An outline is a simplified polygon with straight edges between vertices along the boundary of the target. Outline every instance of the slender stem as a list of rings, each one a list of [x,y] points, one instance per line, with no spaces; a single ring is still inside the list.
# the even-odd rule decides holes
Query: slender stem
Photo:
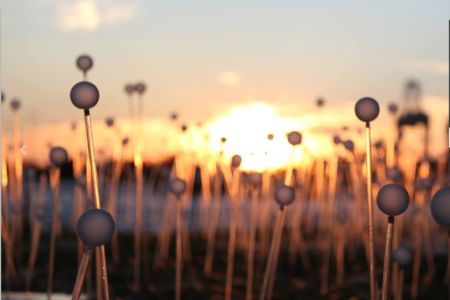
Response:
[[[369,245],[369,261],[370,283],[370,296],[371,300],[376,300],[376,288],[374,260],[374,253],[373,230],[373,206],[372,183],[372,179],[371,156],[371,134],[370,123],[366,123],[366,157],[367,179],[367,194],[368,216],[368,223]]]
[[[48,266],[47,294],[49,300],[52,296],[53,280],[54,268],[55,258],[55,252],[56,242],[58,213],[59,213],[58,209],[59,195],[58,189],[60,173],[60,169],[56,168],[54,169],[50,168],[50,177],[52,193],[52,216],[51,233]]]
[[[92,254],[93,250],[89,248],[85,248],[80,263],[78,271],[77,276],[72,294],[72,300],[79,300],[84,281],[88,268]]]
[[[182,231],[181,208],[181,202],[180,204],[181,199],[177,196],[176,203],[176,294],[175,298],[176,300],[180,300],[181,298],[181,285],[182,265]]]
[[[283,206],[280,207],[280,208],[275,226],[274,234],[272,239],[268,260],[266,267],[266,269],[264,275],[263,283],[260,294],[259,300],[265,300],[268,290],[269,279],[270,279],[272,268],[274,261],[276,250],[278,237],[280,234],[280,229],[282,221],[284,218],[286,210],[285,210]]]
[[[90,112],[87,108],[84,112],[85,121],[86,133],[88,148],[88,152],[89,162],[92,180],[92,185],[94,193],[94,204],[95,208],[99,209],[101,207],[100,202],[100,197],[98,185],[98,178],[95,160],[94,147],[92,126],[91,121]],[[103,291],[109,290],[108,281],[108,277],[104,247],[103,244],[100,248],[100,270],[97,266],[97,276],[101,276],[102,288]],[[103,295],[105,300],[109,300],[109,292]]]
[[[233,199],[231,199],[230,204],[232,206],[231,211],[230,230],[229,234],[228,251],[227,262],[226,277],[225,300],[231,300],[233,281],[234,258],[235,249],[236,233],[236,222],[235,217],[234,206]]]
[[[388,217],[388,222],[386,236],[385,252],[384,257],[383,277],[382,292],[381,299],[383,300],[387,300],[388,298],[389,291],[390,269],[391,257],[392,247],[392,243],[394,224],[394,219],[393,215]]]
[[[272,299],[273,292],[275,283],[277,269],[282,236],[285,218],[286,210],[283,206],[283,212],[280,217],[279,225],[278,226],[278,233],[277,238],[275,242],[276,243],[275,248],[275,252],[273,262],[271,269],[269,273],[270,278],[269,279],[269,283],[267,289],[267,298],[268,300]]]
[[[246,296],[246,300],[252,300],[253,281],[254,263],[255,247],[256,227],[258,211],[257,192],[258,191],[254,188],[251,189],[252,194],[251,217],[249,240],[247,271]]]
[[[95,208],[100,208],[100,198],[98,184],[98,178],[95,160],[94,146],[91,119],[89,110],[84,110],[85,122],[87,140],[88,148],[88,152],[89,162],[92,179],[92,185],[94,193],[94,204]]]

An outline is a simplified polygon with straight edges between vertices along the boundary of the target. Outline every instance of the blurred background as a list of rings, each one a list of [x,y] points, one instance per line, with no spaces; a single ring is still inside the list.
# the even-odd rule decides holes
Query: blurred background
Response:
[[[2,97],[2,242],[2,283],[10,298],[23,291],[71,293],[82,249],[73,230],[79,215],[93,203],[92,180],[88,162],[83,112],[72,105],[69,95],[72,86],[85,78],[75,62],[80,55],[90,55],[94,64],[85,75],[100,90],[100,100],[91,112],[101,203],[115,218],[119,234],[107,251],[112,296],[116,299],[166,299],[174,297],[174,243],[170,242],[175,230],[176,197],[169,192],[170,178],[182,178],[187,184],[181,217],[188,232],[183,234],[183,296],[191,299],[257,299],[278,208],[272,196],[283,182],[296,190],[296,207],[287,215],[283,250],[290,255],[282,257],[273,297],[279,299],[368,299],[366,227],[366,172],[364,125],[354,114],[355,101],[367,95],[379,101],[380,113],[372,125],[374,195],[385,183],[396,182],[406,186],[412,203],[393,245],[407,244],[413,251],[415,259],[400,287],[398,269],[391,297],[445,299],[445,267],[446,235],[433,221],[427,206],[435,190],[448,185],[448,51],[448,1],[411,1],[364,3],[357,1],[261,1],[153,0],[21,0],[2,3],[1,83]],[[253,218],[257,219],[255,283],[248,296],[248,254]],[[376,247],[380,281],[385,221],[376,207]],[[48,157],[51,147],[63,146],[70,156],[57,175]],[[52,236],[57,236],[55,272],[50,276],[47,264]],[[104,298],[95,288],[95,271],[87,281],[86,296]],[[301,145],[293,145],[287,138],[288,132],[301,132]],[[414,222],[424,230],[414,234],[407,222]],[[252,199],[256,197],[262,206],[255,209]],[[230,248],[237,250],[230,262]],[[55,278],[49,289],[49,278]]]

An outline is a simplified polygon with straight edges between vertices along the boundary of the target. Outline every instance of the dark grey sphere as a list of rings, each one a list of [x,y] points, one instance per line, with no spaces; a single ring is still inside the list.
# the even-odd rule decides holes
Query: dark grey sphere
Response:
[[[291,187],[286,185],[281,185],[283,186],[278,187],[275,192],[275,200],[280,206],[284,206],[289,205],[295,200],[295,193],[294,188]]]
[[[359,119],[364,122],[370,122],[377,118],[380,110],[379,105],[375,99],[368,97],[364,97],[357,101],[356,105],[355,106],[355,113],[358,118]]]
[[[77,108],[82,109],[89,109],[95,106],[99,99],[99,91],[95,85],[90,82],[85,81],[81,81],[73,86],[70,92],[70,97],[72,102]]]
[[[68,162],[69,158],[67,151],[62,147],[52,147],[50,150],[49,157],[50,161],[54,166],[61,167],[66,163]]]
[[[169,185],[169,190],[174,194],[177,196],[181,196],[186,190],[186,182],[183,180],[179,178],[174,178],[170,180]]]
[[[241,156],[236,154],[237,155],[233,155],[231,159],[231,167],[234,168],[238,168],[241,164],[242,160]]]
[[[110,127],[114,126],[115,122],[114,118],[112,117],[108,117],[105,119],[105,123],[107,127]]]
[[[115,228],[115,224],[114,220],[110,214],[106,210],[93,208],[95,209],[90,209],[84,212],[80,217],[77,224],[76,229],[78,235],[85,245],[95,247],[108,243],[112,238],[114,234]]]
[[[405,211],[408,207],[409,203],[409,197],[408,193],[405,188],[400,185],[395,183],[391,183],[383,186],[378,193],[377,198],[377,203],[380,210],[387,215],[391,216],[395,216],[399,215]]]
[[[13,111],[17,111],[19,110],[21,106],[21,102],[20,99],[16,98],[15,98],[11,100],[10,105],[10,106]]]
[[[131,95],[136,91],[135,87],[136,86],[130,83],[129,83],[125,85],[124,89],[126,94],[130,96]]]
[[[392,251],[392,256],[393,258],[398,264],[401,268],[405,268],[409,266],[411,264],[413,255],[412,254],[412,250],[407,246],[402,245]]]
[[[124,147],[128,145],[130,141],[130,138],[126,137],[125,136],[122,140],[122,146],[124,146]]]
[[[333,138],[333,143],[337,145],[341,143],[342,141],[339,135],[334,135]]]
[[[77,58],[76,63],[77,66],[81,71],[86,72],[92,68],[93,66],[93,59],[88,55],[81,55]]]
[[[342,143],[347,150],[353,152],[354,150],[354,144],[352,140],[346,140],[343,142]]]
[[[135,91],[140,95],[142,95],[146,90],[146,84],[142,82],[137,83],[134,87]]]
[[[431,212],[433,217],[439,225],[446,227],[444,228],[450,229],[450,187],[442,188],[433,195],[431,202]]]
[[[292,145],[297,145],[301,144],[302,140],[302,136],[299,132],[295,131],[291,131],[293,132],[289,132],[287,135],[288,142]]]
[[[391,114],[396,114],[398,110],[398,105],[395,103],[389,103],[388,105],[388,109]]]
[[[321,107],[325,105],[325,100],[322,98],[318,98],[316,101],[316,103],[317,107]]]
[[[176,112],[172,112],[171,114],[170,112],[170,118],[172,121],[176,121],[178,118],[178,114]]]

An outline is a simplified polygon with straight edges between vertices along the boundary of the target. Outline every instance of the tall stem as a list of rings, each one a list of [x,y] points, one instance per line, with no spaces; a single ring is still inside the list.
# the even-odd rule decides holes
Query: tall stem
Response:
[[[373,205],[372,184],[371,151],[371,134],[370,123],[366,123],[366,157],[367,179],[367,195],[368,217],[368,223],[369,245],[369,261],[370,283],[370,296],[371,300],[376,300],[376,283],[375,279],[374,256],[373,229]]]
[[[383,275],[382,294],[381,299],[383,300],[387,300],[388,298],[389,289],[390,271],[391,256],[392,248],[392,243],[394,224],[394,219],[393,215],[388,217],[388,222],[386,235],[386,239],[384,259]]]

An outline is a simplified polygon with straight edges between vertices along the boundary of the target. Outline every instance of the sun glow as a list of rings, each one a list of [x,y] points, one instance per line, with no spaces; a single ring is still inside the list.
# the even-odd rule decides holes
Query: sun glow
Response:
[[[223,153],[222,158],[223,163],[229,163],[232,156],[238,153],[242,158],[241,169],[254,171],[273,170],[284,168],[291,162],[304,164],[309,162],[312,154],[318,154],[329,147],[324,147],[325,140],[307,134],[308,130],[318,121],[306,121],[301,118],[295,118],[283,116],[272,106],[268,104],[258,102],[236,107],[207,125],[207,129],[210,134],[211,151],[218,153]],[[303,133],[302,145],[294,147],[287,142],[286,133],[294,130]]]

